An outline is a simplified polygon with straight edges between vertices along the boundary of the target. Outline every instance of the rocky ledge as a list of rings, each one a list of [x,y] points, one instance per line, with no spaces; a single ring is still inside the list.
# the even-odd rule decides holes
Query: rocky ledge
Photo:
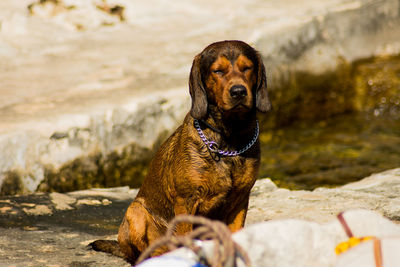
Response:
[[[252,192],[246,228],[233,236],[249,252],[252,259],[257,260],[256,266],[334,266],[340,262],[333,252],[333,244],[347,240],[336,219],[339,212],[357,209],[371,210],[375,212],[359,211],[349,213],[346,217],[351,224],[355,235],[375,235],[379,237],[399,235],[400,211],[400,169],[393,169],[338,188],[319,188],[313,191],[295,191],[279,188],[269,179],[258,180]],[[108,189],[93,189],[62,194],[58,193],[37,193],[28,195],[0,197],[0,266],[98,266],[103,265],[130,266],[121,259],[89,250],[86,245],[97,238],[116,238],[117,229],[126,208],[137,192],[126,187]],[[268,242],[261,246],[261,255],[255,255],[253,248],[246,237],[252,233],[247,229],[255,229]],[[264,255],[262,251],[266,245],[271,252]],[[308,246],[312,237],[312,250]],[[304,255],[295,261],[296,255]],[[393,241],[398,245],[398,240]]]
[[[187,85],[189,71],[194,56],[210,43],[222,39],[239,39],[250,43],[261,52],[266,65],[271,92],[285,96],[281,83],[289,79],[298,87],[290,73],[318,75],[334,70],[343,61],[350,63],[362,58],[398,54],[400,50],[400,9],[398,0],[311,0],[305,1],[291,0],[283,1],[265,0],[237,1],[222,8],[219,2],[209,0],[143,1],[139,3],[127,0],[104,1],[80,0],[1,0],[0,5],[0,114],[0,195],[46,191],[69,191],[85,189],[89,186],[109,187],[128,184],[133,187],[132,177],[139,178],[143,174],[131,166],[146,165],[143,160],[158,142],[173,130],[187,112],[190,104]],[[330,94],[329,98],[337,111],[348,95]],[[281,104],[287,106],[287,99]],[[280,105],[275,101],[275,108]]]

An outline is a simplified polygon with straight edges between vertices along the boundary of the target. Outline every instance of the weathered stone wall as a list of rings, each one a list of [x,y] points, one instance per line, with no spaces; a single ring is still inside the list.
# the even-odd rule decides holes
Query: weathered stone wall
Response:
[[[130,169],[135,163],[145,165],[154,147],[179,124],[189,107],[187,80],[192,58],[211,42],[223,39],[241,39],[253,44],[264,56],[272,90],[279,90],[281,84],[291,79],[291,73],[298,71],[319,74],[335,68],[339,59],[350,62],[358,58],[386,54],[395,54],[400,52],[399,2],[394,0],[376,1],[350,1],[342,0],[297,2],[299,1],[239,1],[222,11],[214,1],[177,1],[172,4],[147,1],[139,5],[126,0],[108,2],[74,1],[43,1],[1,1],[0,6],[0,55],[3,59],[0,64],[0,88],[2,96],[0,100],[0,182],[2,195],[34,191],[38,189],[68,191],[92,186],[124,184],[135,176],[143,176],[142,171]],[[116,173],[112,168],[116,158],[122,173]],[[110,175],[118,182],[106,181]]]

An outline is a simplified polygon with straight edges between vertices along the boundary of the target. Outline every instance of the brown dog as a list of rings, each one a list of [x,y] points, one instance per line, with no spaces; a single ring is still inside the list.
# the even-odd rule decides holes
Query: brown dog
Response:
[[[247,211],[250,191],[257,177],[260,161],[260,151],[258,137],[258,123],[256,119],[256,111],[267,112],[271,107],[268,99],[265,70],[260,54],[242,41],[222,41],[210,45],[195,57],[191,70],[189,83],[192,106],[183,123],[163,144],[151,162],[148,175],[145,179],[135,199],[128,208],[118,233],[118,242],[101,240],[96,241],[91,244],[94,249],[121,256],[133,263],[148,245],[163,235],[170,220],[176,215],[183,214],[199,215],[225,222],[233,233],[243,227]],[[175,231],[179,236],[192,230],[192,225],[182,224]],[[155,254],[162,254],[161,250]]]

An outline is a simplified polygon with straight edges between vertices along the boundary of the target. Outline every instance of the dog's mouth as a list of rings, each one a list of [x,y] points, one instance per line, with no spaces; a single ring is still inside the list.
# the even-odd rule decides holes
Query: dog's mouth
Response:
[[[242,102],[238,103],[237,103],[228,109],[224,111],[235,113],[246,113],[250,111],[252,107],[247,104]]]
[[[248,110],[251,108],[245,103],[240,103],[236,104],[236,105],[231,108],[233,109],[243,109]]]
[[[232,108],[230,109],[239,109],[250,110],[252,107],[252,99],[250,96],[246,96],[240,99],[232,99],[230,100]]]

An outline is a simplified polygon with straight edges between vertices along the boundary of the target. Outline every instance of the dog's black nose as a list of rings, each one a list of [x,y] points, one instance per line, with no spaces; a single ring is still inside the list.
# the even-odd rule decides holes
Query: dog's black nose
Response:
[[[245,87],[246,86],[240,85],[235,85],[231,87],[230,92],[231,97],[235,99],[239,99],[244,97],[247,96],[247,91]]]

